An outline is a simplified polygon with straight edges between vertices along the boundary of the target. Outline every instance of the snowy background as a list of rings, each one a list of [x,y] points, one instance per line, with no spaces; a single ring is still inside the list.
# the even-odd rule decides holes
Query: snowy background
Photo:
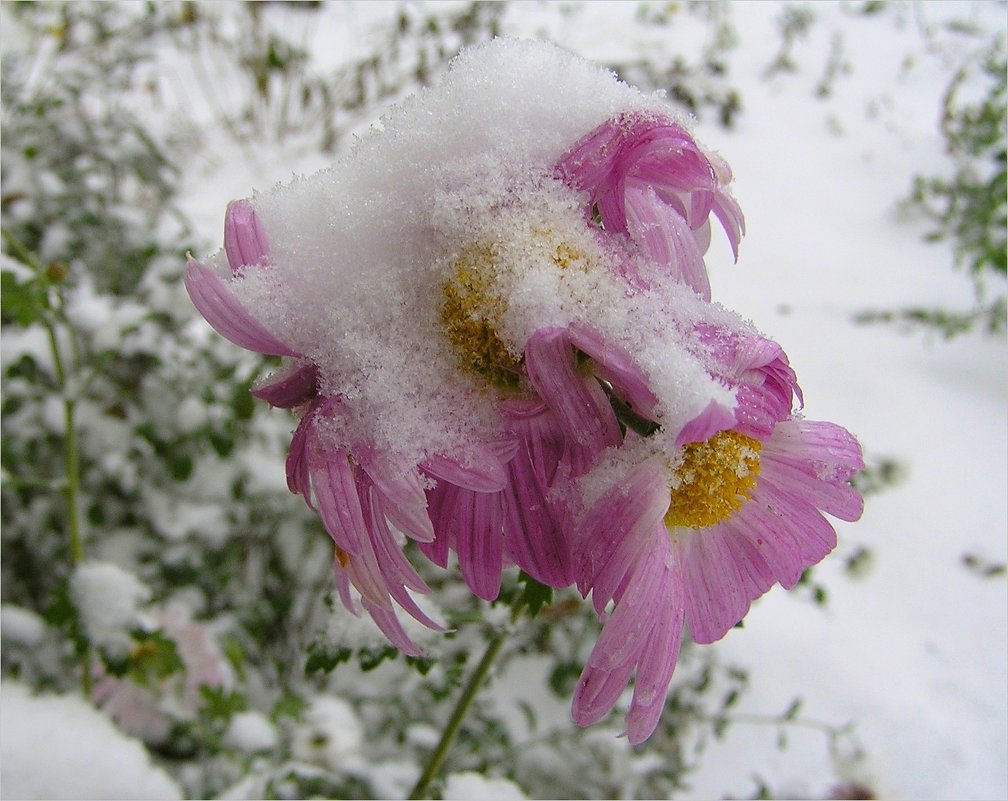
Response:
[[[948,175],[953,167],[939,126],[950,83],[959,70],[974,68],[1007,24],[1005,3],[619,3],[397,4],[374,2],[305,7],[264,3],[254,14],[226,3],[195,6],[214,21],[201,36],[189,29],[161,34],[118,100],[142,117],[177,165],[177,204],[186,243],[197,254],[217,249],[226,201],[322,167],[391,102],[438,75],[462,39],[501,34],[550,39],[637,82],[692,89],[671,94],[694,105],[697,138],[729,159],[748,226],[738,265],[717,238],[708,259],[714,296],[782,344],[799,376],[809,418],[838,421],[858,435],[880,490],[869,495],[861,522],[838,525],[839,547],[795,592],[771,591],[722,642],[708,648],[720,664],[744,667],[746,688],[732,703],[720,735],[700,738],[674,797],[850,797],[861,791],[883,798],[1003,798],[1008,796],[1008,616],[1006,489],[1008,354],[1004,334],[975,329],[948,339],[935,327],[857,322],[859,313],[914,308],[971,309],[975,285],[955,264],[954,243],[925,241],[934,224],[906,205],[916,176]],[[216,785],[157,748],[147,748],[19,653],[53,639],[54,618],[20,596],[5,575],[2,624],[5,658],[0,735],[3,797],[182,797]],[[227,764],[228,798],[265,796],[272,751],[323,771],[348,761],[375,796],[403,795],[416,775],[416,757],[368,756],[378,719],[346,704],[384,691],[360,687],[402,680],[388,662],[365,676],[340,665],[293,725],[285,729],[267,709],[228,710],[218,753],[248,755]],[[487,693],[487,708],[515,743],[567,729],[567,701],[542,686],[553,662],[530,648],[512,658]],[[158,536],[177,550],[192,528],[219,531],[216,546],[228,539],[227,483],[210,481],[198,508],[155,493],[148,496]],[[3,5],[4,55],[20,59],[24,93],[60,79],[57,35],[37,32]],[[563,797],[569,790],[470,762],[450,767],[444,797]],[[272,420],[257,439],[237,440],[236,455],[275,500],[277,520],[300,513],[298,498],[284,500],[281,440],[287,422]],[[592,759],[626,773],[597,794],[647,795],[638,777],[667,756],[660,740],[630,761],[615,723],[591,739]],[[273,42],[264,32],[275,31],[305,54],[296,71],[268,71],[249,89],[249,62],[234,58],[233,43]],[[131,299],[102,304],[101,290],[76,290],[72,318],[91,333],[127,323]],[[146,578],[126,523],[106,539],[91,518],[85,548]],[[4,325],[5,398],[20,389],[10,370],[29,352],[44,363],[39,335]],[[438,38],[396,39],[402,18],[456,20],[467,10],[474,16]],[[171,597],[225,633],[231,612],[191,593]],[[416,753],[431,745],[438,724],[421,722],[402,735]],[[362,102],[327,105],[313,92],[328,80],[334,93],[361,92]],[[174,408],[179,429],[198,433],[206,409]],[[4,527],[25,524],[32,508],[5,497]],[[178,325],[205,344],[193,311],[178,307]],[[126,578],[114,602],[143,606]],[[5,181],[25,180],[5,150]],[[4,562],[10,567],[19,546],[4,534]],[[324,755],[310,733],[313,725],[329,732]],[[250,365],[241,364],[224,378],[238,384]],[[5,435],[19,423],[5,401]],[[1005,290],[997,275],[986,285],[990,298]],[[539,716],[530,734],[523,702]],[[275,784],[268,790],[284,798],[298,793]],[[5,225],[19,213],[4,200]],[[33,700],[26,686],[52,691]],[[5,96],[5,127],[14,112]],[[230,670],[243,672],[229,650]]]

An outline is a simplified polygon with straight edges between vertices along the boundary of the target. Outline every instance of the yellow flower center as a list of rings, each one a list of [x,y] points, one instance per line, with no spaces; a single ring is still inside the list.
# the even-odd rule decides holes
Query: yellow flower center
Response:
[[[508,256],[500,247],[479,243],[468,247],[454,264],[452,273],[443,286],[444,302],[440,311],[440,317],[446,337],[452,345],[462,368],[480,376],[501,388],[518,387],[522,354],[514,352],[497,332],[507,305],[499,286],[499,276],[510,268]],[[584,261],[585,256],[565,242],[559,242],[547,232],[535,232],[543,237],[536,245],[544,247],[546,257],[561,270]]]
[[[671,494],[671,507],[664,518],[668,528],[685,527],[696,529],[709,527],[730,517],[750,498],[757,481],[760,469],[759,455],[761,446],[757,440],[732,431],[718,433],[704,442],[687,444],[684,448],[683,462],[676,471]]]
[[[499,336],[496,329],[504,309],[504,304],[496,291],[496,265],[498,257],[494,249],[486,245],[475,245],[465,250],[454,266],[454,272],[442,287],[445,299],[440,315],[446,336],[453,346],[462,368],[486,378],[495,385],[503,387],[517,386],[520,360]]]

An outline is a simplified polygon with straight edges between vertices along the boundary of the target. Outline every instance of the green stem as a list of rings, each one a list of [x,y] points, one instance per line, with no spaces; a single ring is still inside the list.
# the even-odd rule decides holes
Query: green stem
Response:
[[[67,478],[68,529],[69,527],[71,557],[75,565],[81,563],[84,558],[79,511],[79,454],[75,420],[75,403],[73,399],[67,397],[64,401],[65,435],[65,466]]]
[[[80,473],[80,460],[75,415],[75,400],[70,394],[66,372],[59,346],[56,324],[43,313],[38,319],[46,330],[50,348],[57,387],[64,396],[64,439],[66,483],[67,522],[71,560],[75,566],[83,562],[84,556],[79,507]],[[2,234],[8,245],[18,258],[33,269],[41,277],[41,270],[38,261],[25,245],[7,229],[3,229]],[[82,678],[82,689],[85,696],[90,699],[92,685],[90,672],[91,650],[87,646],[81,656]],[[71,343],[75,357],[75,367],[79,369],[78,345],[71,328]],[[61,309],[56,308],[56,316],[69,324],[60,313]]]
[[[507,629],[502,629],[491,639],[479,664],[466,685],[449,719],[440,739],[429,760],[424,771],[408,797],[410,799],[420,799],[425,797],[431,783],[439,771],[451,747],[465,717],[490,669],[501,650],[507,636]]]
[[[64,435],[67,517],[70,553],[73,564],[78,565],[83,561],[84,555],[79,507],[80,477],[80,464],[78,439],[76,430],[75,401],[70,395],[66,379],[66,373],[59,350],[54,326],[46,321],[58,384],[64,395]],[[82,691],[86,699],[90,699],[92,687],[90,667],[91,663],[91,648],[87,645],[81,655],[81,677]]]
[[[28,249],[12,232],[7,229],[2,229],[2,234],[17,259],[29,266],[38,274],[40,269],[37,261]]]

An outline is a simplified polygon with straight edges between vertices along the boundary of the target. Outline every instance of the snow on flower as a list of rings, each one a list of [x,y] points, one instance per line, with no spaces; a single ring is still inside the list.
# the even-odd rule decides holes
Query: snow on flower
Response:
[[[413,596],[430,591],[402,550],[406,539],[442,568],[454,551],[467,586],[482,599],[497,597],[502,570],[514,563],[542,583],[590,591],[600,614],[617,602],[586,669],[573,710],[579,724],[606,714],[635,671],[637,682],[628,735],[636,743],[653,731],[675,661],[684,618],[696,639],[717,639],[775,579],[786,585],[830,549],[819,510],[851,516],[854,506],[832,503],[861,458],[855,441],[839,429],[790,417],[798,383],[781,348],[711,299],[704,257],[715,217],[736,254],[745,227],[726,162],[703,148],[660,98],[646,96],[603,71],[546,43],[497,40],[462,52],[441,84],[407,99],[328,170],[228,206],[222,250],[205,261],[189,260],[184,281],[194,304],[216,330],[239,346],[282,359],[277,371],[252,389],[255,396],[298,415],[286,465],[288,486],[316,510],[334,542],[334,569],[342,601],[352,612],[364,608],[392,643],[408,654],[421,653],[398,619],[397,609],[438,631]],[[656,639],[645,655],[640,646],[649,631]]]

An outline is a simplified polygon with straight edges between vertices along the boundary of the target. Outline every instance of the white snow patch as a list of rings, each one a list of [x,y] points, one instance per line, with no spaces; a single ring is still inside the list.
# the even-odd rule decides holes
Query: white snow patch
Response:
[[[40,644],[45,636],[46,624],[40,616],[31,610],[11,604],[2,604],[0,608],[0,635],[5,643],[15,644],[28,647],[34,647]]]
[[[330,695],[321,695],[313,699],[292,738],[291,751],[294,758],[336,771],[347,768],[347,759],[359,756],[363,735],[363,728],[353,708],[344,699]]]
[[[273,750],[277,742],[277,732],[272,723],[261,713],[254,711],[238,712],[232,717],[225,735],[225,742],[229,745],[240,750],[251,753]]]
[[[150,596],[150,590],[132,574],[109,562],[90,561],[80,564],[71,576],[70,585],[71,597],[80,615],[84,630],[91,643],[116,655],[124,655],[131,644],[130,630],[139,624],[140,607]]]
[[[527,797],[518,785],[509,780],[501,778],[489,778],[473,771],[466,771],[451,774],[446,778],[443,796],[446,801],[460,800],[471,801],[523,801]]]
[[[183,797],[179,788],[164,771],[152,765],[150,756],[139,742],[123,735],[110,721],[79,697],[47,695],[33,697],[25,686],[9,680],[0,685],[0,702],[3,718],[0,746],[3,768],[0,774],[0,793],[5,798],[40,799],[179,799]]]
[[[479,440],[493,439],[501,424],[487,395],[497,391],[483,376],[466,371],[464,347],[447,335],[446,288],[476,281],[475,305],[456,312],[467,322],[484,322],[517,359],[533,331],[549,326],[586,325],[634,356],[661,398],[661,422],[676,429],[703,410],[714,397],[730,407],[734,396],[711,377],[691,345],[691,327],[702,311],[691,291],[663,285],[631,297],[615,266],[627,257],[618,244],[603,242],[585,222],[586,198],[553,175],[558,159],[601,123],[624,112],[675,114],[665,102],[618,81],[613,74],[544,42],[500,39],[463,51],[439,85],[406,98],[331,168],[252,198],[270,246],[269,265],[248,268],[234,281],[223,251],[206,262],[230,283],[243,304],[278,338],[320,366],[320,390],[345,402],[340,419],[318,426],[342,446],[363,440],[419,461],[431,453],[450,453]],[[745,328],[738,317],[716,308],[717,321],[734,329]]]

